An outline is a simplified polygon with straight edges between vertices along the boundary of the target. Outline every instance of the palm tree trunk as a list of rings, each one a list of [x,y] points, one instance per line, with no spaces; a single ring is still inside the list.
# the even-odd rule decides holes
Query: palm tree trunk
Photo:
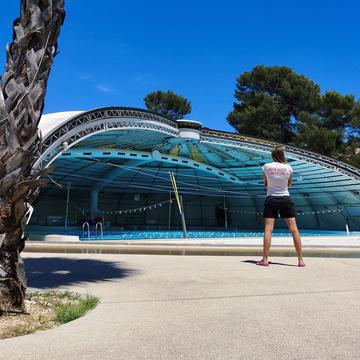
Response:
[[[0,309],[19,311],[24,311],[24,301],[26,282],[24,267],[20,254],[24,247],[24,234],[26,219],[27,204],[34,200],[43,181],[39,179],[41,173],[32,171],[32,166],[38,154],[38,150],[41,139],[38,133],[38,124],[43,110],[47,83],[51,67],[57,48],[57,41],[64,18],[64,0],[21,0],[21,13],[19,18],[14,21],[13,30],[13,40],[7,49],[7,62],[5,72],[0,81]]]

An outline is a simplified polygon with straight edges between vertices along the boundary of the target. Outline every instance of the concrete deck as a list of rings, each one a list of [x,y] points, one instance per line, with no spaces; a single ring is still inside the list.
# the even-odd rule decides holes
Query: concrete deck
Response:
[[[249,359],[357,359],[360,351],[358,335],[360,331],[360,259],[306,258],[306,268],[295,268],[295,258],[272,258],[273,264],[268,268],[254,266],[255,257],[242,257],[115,255],[35,254],[26,253],[25,260],[30,286],[38,289],[55,288],[94,294],[102,299],[98,307],[83,318],[54,329],[27,336],[0,341],[1,359],[23,360],[118,359],[130,360],[153,359],[159,360],[202,359],[208,360]]]

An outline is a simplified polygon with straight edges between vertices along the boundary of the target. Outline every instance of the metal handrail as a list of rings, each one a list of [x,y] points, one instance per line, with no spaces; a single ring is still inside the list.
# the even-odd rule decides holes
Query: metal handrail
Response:
[[[103,240],[103,227],[101,222],[97,222],[95,226],[95,235],[97,239],[98,237],[98,227],[100,228],[100,232],[101,240]]]
[[[87,227],[88,240],[90,240],[90,226],[88,222],[84,222],[82,226],[82,237],[84,240],[85,236],[84,237],[85,230],[86,225]]]
[[[31,219],[32,213],[33,215],[34,208],[33,206],[27,203],[28,208],[25,214],[26,221],[26,225],[28,225]]]

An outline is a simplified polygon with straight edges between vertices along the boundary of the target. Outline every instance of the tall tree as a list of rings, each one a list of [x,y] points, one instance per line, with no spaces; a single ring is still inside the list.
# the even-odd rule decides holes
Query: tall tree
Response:
[[[261,65],[255,67],[249,72],[243,73],[237,80],[235,95],[236,100],[233,109],[228,115],[227,119],[230,124],[241,133],[265,138],[283,142],[288,142],[292,140],[294,136],[292,129],[292,123],[296,121],[301,112],[306,111],[313,112],[317,110],[320,100],[320,87],[306,77],[293,72],[289,67],[275,66],[268,67]]]
[[[344,144],[342,138],[342,132],[334,130],[330,130],[324,127],[320,127],[315,125],[308,124],[306,125],[302,124],[298,126],[299,130],[299,134],[294,141],[294,144],[302,148],[317,152],[328,156],[337,157],[340,149],[343,151],[345,150]]]
[[[7,49],[7,62],[5,72],[0,81],[0,221],[0,306],[13,310],[24,311],[24,299],[26,284],[25,272],[20,254],[24,246],[24,232],[26,217],[27,203],[36,197],[39,186],[42,182],[39,178],[41,173],[32,171],[32,166],[38,153],[40,138],[38,132],[38,125],[43,109],[48,77],[53,59],[57,51],[57,41],[64,18],[64,0],[20,0],[20,17],[13,22],[13,40]]]
[[[335,91],[327,91],[321,98],[319,116],[320,116],[321,124],[320,125],[330,130],[337,130],[344,131],[346,127],[350,125],[352,118],[352,114],[355,104],[355,99],[353,95],[343,95]]]
[[[248,72],[243,73],[237,80],[235,95],[237,100],[234,104],[233,110],[228,114],[227,121],[241,133],[258,137],[295,145],[348,162],[356,166],[360,165],[360,100],[356,101],[354,95],[342,95],[335,91],[329,91],[321,95],[319,85],[302,75],[297,74],[287,67],[272,66],[268,67],[260,65]]]
[[[354,105],[352,109],[349,114],[350,123],[349,124],[349,130],[355,138],[357,138],[360,142],[360,98]],[[358,147],[360,148],[360,143]]]
[[[161,90],[149,93],[144,99],[146,108],[175,120],[180,119],[191,112],[191,102],[185,98],[181,96],[176,94],[172,91],[165,92]]]
[[[352,163],[358,147],[359,147],[359,133],[357,125],[360,116],[359,105],[357,104],[353,95],[343,95],[333,91],[327,91],[321,98],[318,111],[315,113],[304,112],[300,113],[296,126],[297,131],[294,143],[299,146]]]

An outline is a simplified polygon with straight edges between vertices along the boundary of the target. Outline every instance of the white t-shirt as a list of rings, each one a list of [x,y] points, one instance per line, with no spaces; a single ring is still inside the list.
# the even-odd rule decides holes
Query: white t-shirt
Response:
[[[288,182],[289,178],[293,172],[293,170],[291,166],[287,164],[275,162],[265,164],[262,168],[267,179],[267,192],[266,196],[290,196],[288,189]]]

